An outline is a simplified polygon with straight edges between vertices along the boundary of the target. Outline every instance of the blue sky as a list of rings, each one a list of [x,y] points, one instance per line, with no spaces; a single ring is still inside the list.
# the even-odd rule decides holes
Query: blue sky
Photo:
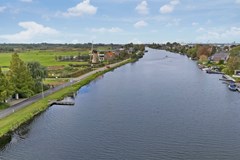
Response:
[[[94,43],[121,43],[121,44],[133,42],[134,43],[163,43],[168,42],[201,43],[214,42],[225,43],[240,42],[240,0],[144,0],[1,0],[0,5],[0,17],[1,21],[0,30],[0,43],[39,43],[43,42],[54,43],[85,43],[94,41]]]

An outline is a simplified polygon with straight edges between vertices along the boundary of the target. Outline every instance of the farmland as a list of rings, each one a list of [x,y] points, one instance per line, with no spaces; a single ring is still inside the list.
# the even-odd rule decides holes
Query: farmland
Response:
[[[88,50],[80,51],[82,52],[76,51],[59,51],[43,50],[45,51],[39,50],[29,50],[31,51],[20,52],[19,55],[22,60],[26,62],[35,61],[41,62],[40,63],[41,65],[46,66],[65,66],[71,63],[72,64],[79,64],[79,62],[72,62],[56,61],[55,57],[58,56],[76,56],[80,54],[88,54],[89,52]],[[11,57],[12,53],[0,53],[0,66],[9,66],[10,64]],[[83,63],[87,63],[85,62],[80,62]]]

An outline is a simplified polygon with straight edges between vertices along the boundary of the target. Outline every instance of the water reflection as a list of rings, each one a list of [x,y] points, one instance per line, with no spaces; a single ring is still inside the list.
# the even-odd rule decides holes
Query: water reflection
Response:
[[[10,135],[6,135],[1,138],[0,139],[0,151],[4,151],[6,147],[6,145],[10,143],[12,139],[12,136]]]

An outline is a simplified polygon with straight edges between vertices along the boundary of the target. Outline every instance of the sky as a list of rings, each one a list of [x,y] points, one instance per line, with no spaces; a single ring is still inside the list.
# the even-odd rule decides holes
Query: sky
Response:
[[[116,44],[137,43],[164,43],[168,42],[191,43],[240,43],[240,0],[0,0],[0,17],[1,21],[0,28],[0,43],[86,43],[90,42],[107,44],[112,43]]]

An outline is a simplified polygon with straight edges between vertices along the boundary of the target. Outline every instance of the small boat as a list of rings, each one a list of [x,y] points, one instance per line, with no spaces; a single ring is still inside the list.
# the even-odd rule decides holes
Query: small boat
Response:
[[[232,84],[228,85],[229,90],[233,91],[237,91],[238,89],[238,88],[235,84]]]
[[[238,86],[237,91],[240,92],[240,87],[239,88]]]
[[[206,72],[210,69],[208,68],[202,68],[203,69],[201,70]]]
[[[209,69],[210,70],[206,70],[206,73],[211,74],[224,74],[221,72],[217,71]]]

